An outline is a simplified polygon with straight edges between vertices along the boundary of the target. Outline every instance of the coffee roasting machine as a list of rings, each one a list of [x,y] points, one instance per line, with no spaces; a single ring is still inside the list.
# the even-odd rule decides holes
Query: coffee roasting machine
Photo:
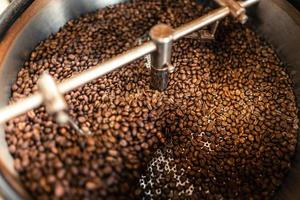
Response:
[[[80,0],[70,0],[66,1],[60,0],[38,0],[34,1],[15,1],[3,16],[8,20],[0,21],[3,28],[0,46],[0,98],[0,124],[2,125],[9,120],[40,106],[45,105],[47,112],[55,116],[56,121],[61,124],[68,123],[80,133],[80,130],[64,111],[68,108],[63,95],[89,82],[144,56],[151,54],[151,88],[161,91],[167,89],[169,73],[176,73],[176,68],[171,64],[172,43],[184,37],[200,37],[204,39],[212,39],[218,27],[218,21],[229,15],[235,18],[242,24],[249,22],[262,35],[266,38],[276,47],[281,58],[288,63],[290,73],[295,83],[295,91],[298,101],[300,97],[300,23],[300,13],[285,0],[246,0],[242,1],[230,0],[215,0],[219,7],[205,15],[175,29],[165,24],[159,24],[150,29],[148,41],[118,56],[110,59],[102,63],[58,84],[54,80],[49,74],[45,73],[41,76],[38,85],[38,92],[15,103],[7,105],[11,83],[15,78],[19,68],[35,45],[57,30],[70,19],[77,17],[82,14],[120,2],[119,0],[109,1],[96,0],[91,2]],[[5,142],[4,131],[0,127],[0,145],[1,149],[0,164],[0,191],[6,199],[30,199],[30,195],[22,187],[12,166],[12,161]],[[300,169],[299,162],[300,156],[297,150],[293,166],[282,187],[279,191],[276,198],[281,199],[294,199],[300,196],[299,188],[300,184]],[[212,27],[211,30],[200,30],[208,26]]]

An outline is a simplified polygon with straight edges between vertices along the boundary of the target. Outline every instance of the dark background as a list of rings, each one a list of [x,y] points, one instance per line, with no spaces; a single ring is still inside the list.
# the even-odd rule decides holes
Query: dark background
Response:
[[[294,5],[299,11],[300,9],[300,0],[287,0]]]

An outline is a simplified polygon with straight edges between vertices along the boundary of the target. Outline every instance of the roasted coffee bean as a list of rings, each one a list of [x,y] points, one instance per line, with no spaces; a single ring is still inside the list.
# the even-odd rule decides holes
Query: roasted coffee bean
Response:
[[[297,109],[291,81],[285,68],[270,45],[248,27],[236,23],[230,18],[226,18],[220,24],[214,41],[202,41],[198,38],[184,38],[173,45],[172,63],[177,69],[171,75],[167,91],[160,92],[150,89],[150,70],[145,68],[145,59],[140,59],[122,68],[89,83],[65,95],[69,108],[68,113],[79,125],[83,131],[93,135],[78,135],[69,125],[59,126],[46,112],[44,106],[6,123],[6,138],[10,151],[14,158],[14,164],[22,182],[32,196],[38,199],[212,199],[269,199],[280,184],[289,168],[296,147],[298,126]],[[20,71],[12,88],[12,102],[37,91],[36,82],[43,71],[47,71],[59,81],[66,79],[125,51],[137,45],[139,39],[147,34],[153,25],[164,22],[175,28],[202,15],[210,10],[194,0],[165,1],[153,0],[134,0],[100,10],[70,21],[56,33],[40,43],[35,49]]]

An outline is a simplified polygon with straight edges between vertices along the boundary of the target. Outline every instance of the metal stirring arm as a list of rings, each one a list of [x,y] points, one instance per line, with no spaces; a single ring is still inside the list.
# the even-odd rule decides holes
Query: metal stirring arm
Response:
[[[216,22],[212,24],[212,25],[208,27],[208,29],[197,31],[199,32],[193,32],[192,34],[185,36],[185,38],[194,39],[199,39],[205,41],[209,40],[213,40],[215,39],[215,35],[217,31],[219,25],[219,21],[216,21]]]
[[[53,115],[57,123],[61,125],[69,124],[77,133],[82,135],[85,134],[83,130],[81,130],[77,124],[66,112],[66,111],[68,107],[66,102],[63,96],[59,91],[58,87],[55,81],[48,73],[49,72],[44,72],[39,79],[37,84],[40,92],[43,98],[43,100],[46,110],[49,114]],[[88,132],[87,134],[89,135],[92,133]]]
[[[129,63],[151,53],[153,66],[151,68],[151,85],[153,89],[162,90],[166,89],[168,82],[168,76],[170,72],[174,71],[174,66],[173,68],[170,62],[172,47],[172,43],[175,41],[219,20],[231,14],[239,19],[242,23],[245,22],[245,12],[242,10],[260,1],[258,0],[249,0],[238,2],[231,0],[217,0],[222,5],[227,5],[214,10],[207,14],[179,27],[180,28],[174,29],[166,25],[158,25],[152,28],[150,32],[151,41],[145,43],[111,59],[68,79],[57,85],[55,91],[61,95],[69,92],[87,83],[104,75]],[[9,120],[17,116],[25,113],[43,104],[47,104],[47,99],[44,94],[46,89],[42,86],[38,92],[17,102],[0,109],[0,124],[4,123]],[[63,118],[58,120],[66,121]],[[243,8],[240,13],[239,8]],[[51,113],[51,108],[47,110]]]

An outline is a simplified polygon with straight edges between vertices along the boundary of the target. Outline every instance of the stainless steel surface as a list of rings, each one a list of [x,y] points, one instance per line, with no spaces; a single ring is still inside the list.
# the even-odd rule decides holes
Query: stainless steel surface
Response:
[[[11,83],[15,80],[16,75],[20,67],[36,44],[52,33],[57,31],[66,21],[72,18],[77,17],[84,13],[100,8],[111,3],[117,3],[121,1],[103,0],[95,0],[91,1],[79,0],[70,0],[66,1],[62,0],[36,0],[33,4],[18,20],[9,31],[9,33],[0,44],[0,86],[0,94],[0,105],[6,105],[10,94]],[[249,15],[255,29],[271,43],[278,51],[279,56],[288,64],[288,68],[294,82],[295,92],[297,97],[298,107],[300,109],[300,14],[284,0],[261,0],[261,2],[253,12]],[[292,168],[282,187],[278,192],[277,199],[282,199],[286,200],[298,199],[300,195],[300,163],[299,144],[297,150]],[[0,169],[2,172],[8,169],[7,174],[14,172],[11,158],[8,152],[4,136],[4,132],[0,130],[0,146],[1,150],[0,159]],[[17,199],[14,192],[9,187],[6,182],[0,179],[0,192],[13,199]],[[42,102],[41,96],[37,95],[26,101],[31,101]],[[244,6],[249,6],[257,2],[257,0],[249,0],[241,4]],[[12,179],[10,182],[21,188],[21,185]],[[219,17],[223,18],[224,13],[219,11],[219,13],[214,13]],[[183,33],[179,34],[177,31],[177,37],[181,39]],[[203,23],[200,27],[207,25]],[[191,30],[182,29],[188,32]],[[20,107],[25,107],[25,105],[20,105]],[[231,11],[227,10],[228,14]]]
[[[195,31],[199,30],[199,29],[208,25],[225,17],[230,14],[230,11],[228,7],[222,7],[224,8],[219,8],[212,11],[208,14],[194,20],[176,29],[173,35],[173,39],[176,40],[177,40],[185,36],[190,34]]]
[[[162,67],[171,61],[171,55],[173,40],[172,35],[174,31],[173,28],[167,25],[163,24],[158,24],[151,29],[149,35],[152,41],[153,41],[156,46],[156,50],[152,54],[152,63],[154,68],[162,69]]]
[[[172,35],[174,31],[173,28],[167,25],[163,24],[158,24],[151,29],[149,35],[151,39],[154,43],[156,46],[156,51],[154,51],[151,55],[152,66],[151,69],[151,87],[156,90],[162,91],[166,89],[168,85],[169,73],[169,68],[171,64],[171,55],[172,51],[173,39]]]
[[[152,67],[151,70],[151,88],[152,88],[159,91],[163,91],[167,88],[168,84],[169,77],[169,73],[166,64],[165,66],[165,70],[156,70],[156,69]]]
[[[9,4],[9,1],[7,0],[1,0],[0,3],[0,14],[4,11]]]
[[[239,2],[241,6],[245,8],[248,7],[249,7],[256,4],[261,1],[263,0],[246,0],[248,1],[243,1]]]
[[[286,63],[289,74],[292,78],[297,102],[298,110],[300,109],[300,37],[300,13],[285,0],[263,0],[255,10],[250,10],[249,16],[251,19],[253,27],[262,37],[267,39],[273,46],[282,60]],[[291,169],[286,177],[283,184],[277,193],[275,199],[286,200],[296,200],[300,198],[300,133],[300,129],[298,132],[298,144],[296,148],[296,152],[291,167]]]

